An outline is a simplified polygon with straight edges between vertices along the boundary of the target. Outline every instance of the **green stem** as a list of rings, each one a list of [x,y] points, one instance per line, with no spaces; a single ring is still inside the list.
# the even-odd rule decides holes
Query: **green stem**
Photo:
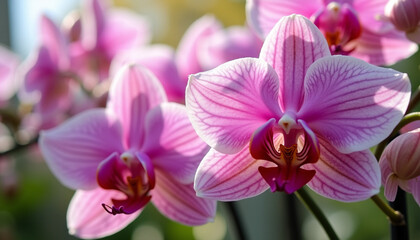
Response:
[[[26,148],[35,144],[38,142],[38,137],[40,136],[37,136],[28,142],[24,144],[16,144],[13,148],[3,152],[0,152],[0,157],[8,155],[8,154],[12,154]]]
[[[304,187],[295,192],[295,194],[298,198],[313,214],[317,219],[324,229],[328,236],[331,240],[337,240],[339,239],[337,235],[326,217],[322,211],[316,203],[307,192]]]
[[[404,215],[400,213],[401,212],[395,210],[381,199],[378,195],[375,195],[371,197],[371,199],[381,210],[388,218],[390,221],[392,225],[405,225]]]
[[[403,118],[394,129],[390,135],[385,139],[377,145],[375,152],[375,156],[378,160],[379,161],[381,155],[386,146],[391,140],[397,136],[402,127],[414,121],[420,120],[420,112],[413,112],[415,113],[410,113],[404,116]]]
[[[420,101],[420,86],[419,86],[414,94],[413,94],[409,104],[406,111],[407,113],[411,112]]]

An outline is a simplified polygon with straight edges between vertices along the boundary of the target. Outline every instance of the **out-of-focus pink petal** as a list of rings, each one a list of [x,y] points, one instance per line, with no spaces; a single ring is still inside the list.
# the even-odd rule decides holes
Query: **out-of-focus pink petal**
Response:
[[[142,211],[138,211],[132,214],[123,214],[111,215],[103,208],[102,204],[112,205],[111,198],[120,199],[126,197],[120,191],[106,190],[101,188],[97,188],[89,191],[78,190],[73,197],[70,203],[67,213],[67,226],[71,235],[74,235],[80,238],[93,239],[104,237],[116,233],[124,228],[136,218],[137,218]]]
[[[189,116],[192,123],[199,136],[209,145],[219,151],[225,153],[234,153],[239,151],[248,143],[253,132],[261,125],[271,118],[277,118],[281,113],[278,104],[278,79],[274,70],[265,62],[261,60],[253,58],[244,58],[228,62],[212,70],[190,76],[186,92],[186,104]]]
[[[155,44],[131,51],[127,51],[117,55],[113,60],[111,66],[110,75],[113,76],[118,69],[125,64],[139,64],[144,66],[152,72],[162,84],[168,97],[168,100],[183,103],[185,102],[185,93],[186,81],[181,81],[175,62],[175,52],[170,46],[159,44]]]
[[[353,6],[356,11],[364,29],[363,28],[363,32],[365,29],[379,33],[390,30],[393,26],[387,21],[385,21],[383,16],[385,9],[386,3],[387,5],[388,0],[351,0]]]
[[[8,49],[0,45],[0,103],[9,99],[14,95],[20,86],[21,82],[17,77],[17,72],[20,61],[19,57],[14,53]]]
[[[364,29],[361,34],[360,38],[356,39],[353,44],[357,49],[349,54],[352,56],[361,59],[372,64],[380,66],[383,65],[390,65],[395,63],[398,61],[408,57],[417,52],[418,46],[414,43],[406,39],[403,32],[399,32],[395,30],[382,34],[377,34],[372,32],[367,29]]]
[[[381,185],[379,166],[376,159],[372,153],[368,150],[361,151],[348,154],[343,154],[337,151],[334,147],[330,145],[323,139],[319,139],[321,148],[321,155],[319,161],[314,164],[307,164],[301,167],[308,170],[315,170],[316,174],[308,184],[310,188],[319,194],[325,197],[345,202],[351,202],[364,200],[378,193]]]
[[[409,103],[411,90],[410,83],[407,75],[396,71],[392,69],[377,67],[355,58],[343,56],[335,56],[318,60],[309,68],[305,80],[305,101],[301,110],[298,114],[300,118],[304,119],[312,130],[326,139],[341,152],[346,153],[366,149],[378,143],[389,135],[392,130],[401,119]]]
[[[155,168],[159,169],[166,174],[171,176],[178,181],[184,184],[192,183],[194,178],[195,172],[200,162],[209,149],[206,143],[199,138],[192,127],[187,115],[185,106],[174,103],[163,103],[148,112],[146,118],[145,131],[145,141],[141,151],[148,155],[152,160]]]
[[[183,81],[187,81],[189,75],[203,71],[199,63],[197,54],[199,50],[200,41],[205,38],[216,32],[223,28],[221,24],[214,16],[209,15],[205,15],[194,22],[187,30],[179,43],[176,55],[176,61],[181,80]]]
[[[105,49],[109,58],[114,57],[118,53],[125,50],[129,50],[138,47],[145,44],[149,42],[151,38],[148,21],[142,17],[140,15],[128,10],[120,9],[114,9],[111,11],[107,12],[106,25],[102,32],[98,43],[100,49]]]
[[[178,182],[167,175],[159,171],[156,171],[156,176],[157,180],[155,189],[152,190],[152,202],[161,213],[167,217],[173,220],[190,226],[201,225],[211,221],[213,221],[216,211],[216,201],[203,198],[197,197],[192,184],[193,183],[185,185]]]
[[[280,18],[296,13],[302,14],[308,18],[323,6],[323,0],[304,1],[306,0],[296,0],[292,1],[286,0],[247,0],[246,7],[247,19],[249,24],[263,40],[278,21]]]
[[[217,32],[202,40],[200,45],[200,49],[197,53],[199,62],[204,70],[212,69],[228,61],[245,57],[258,57],[263,42],[254,35],[248,28],[240,26],[232,26],[232,27]]]
[[[81,40],[84,47],[89,50],[92,50],[97,47],[103,31],[105,27],[105,11],[106,5],[104,4],[108,1],[94,0],[85,0],[82,8],[81,27]]]
[[[388,175],[385,182],[384,183],[384,195],[388,201],[394,201],[396,197],[398,189],[398,184],[399,182],[397,176],[393,174],[389,174],[391,175]]]
[[[123,131],[123,142],[127,148],[140,148],[144,139],[144,124],[146,113],[152,108],[161,103],[166,101],[166,96],[163,87],[153,74],[147,69],[138,65],[126,65],[125,67],[121,68],[115,76],[110,88],[109,96],[107,105],[107,109],[111,110],[121,122]]]
[[[69,61],[68,49],[67,48],[68,46],[63,34],[61,33],[59,29],[52,20],[47,17],[44,14],[41,18],[40,27],[41,44],[48,49],[50,56],[52,60],[60,69],[64,69],[69,67],[70,62]]]
[[[257,169],[261,166],[268,167],[275,166],[274,164],[268,161],[258,161],[252,158],[249,152],[249,147],[245,146],[239,153],[230,155],[223,154],[212,149],[209,152],[204,158],[198,167],[194,183],[194,187],[198,196],[223,201],[234,201],[255,196],[260,194],[270,188]]]
[[[414,198],[417,204],[420,206],[420,177],[416,177],[418,178],[411,180],[411,191],[412,195]]]
[[[261,50],[260,58],[264,60],[272,66],[278,74],[280,83],[279,90],[279,100],[283,111],[297,111],[300,107],[303,101],[303,89],[305,74],[310,65],[316,60],[325,56],[330,56],[330,51],[325,38],[315,25],[306,18],[300,15],[292,15],[283,18],[278,22],[269,34],[266,39]]]
[[[92,109],[75,116],[66,122],[55,128],[41,132],[41,136],[39,142],[41,150],[46,161],[51,170],[60,181],[65,185],[71,188],[78,189],[88,189],[97,186],[96,179],[96,173],[99,163],[105,159],[113,152],[122,152],[120,127],[115,117],[106,112],[102,109]]]

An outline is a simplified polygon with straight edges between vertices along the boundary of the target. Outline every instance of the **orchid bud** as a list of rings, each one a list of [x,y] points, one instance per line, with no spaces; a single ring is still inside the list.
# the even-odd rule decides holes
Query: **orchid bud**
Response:
[[[387,16],[390,22],[399,30],[406,32],[407,38],[415,42],[420,43],[420,0],[389,0],[385,8],[385,16]]]
[[[420,127],[418,129],[402,134],[391,142],[385,149],[379,162],[382,175],[382,183],[385,187],[385,197],[390,201],[394,201],[399,187],[408,192],[412,193],[412,186],[414,186],[413,180],[414,182],[420,175],[420,148],[418,147],[420,143]]]

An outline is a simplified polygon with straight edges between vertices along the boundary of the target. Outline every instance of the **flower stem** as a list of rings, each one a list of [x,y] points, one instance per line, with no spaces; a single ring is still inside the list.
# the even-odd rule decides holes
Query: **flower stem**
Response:
[[[414,94],[413,94],[409,104],[406,111],[408,113],[416,107],[416,106],[420,101],[420,86],[419,86]]]
[[[298,198],[313,214],[317,219],[324,229],[328,236],[331,240],[337,240],[339,239],[337,235],[326,217],[314,200],[312,199],[305,189],[306,188],[302,188],[298,190],[295,193]]]
[[[378,160],[379,162],[380,157],[386,146],[390,141],[398,135],[398,133],[401,129],[401,128],[410,123],[414,121],[420,120],[420,112],[412,112],[414,113],[410,113],[404,116],[402,119],[397,125],[389,136],[377,145],[375,152],[375,156]]]
[[[391,239],[394,240],[407,240],[409,239],[408,228],[407,215],[406,194],[402,189],[398,188],[397,195],[395,201],[391,202],[390,201],[390,206],[402,213],[405,221],[405,225],[395,225],[391,223],[390,225],[391,235]]]
[[[38,142],[38,137],[40,136],[37,136],[28,142],[24,144],[17,144],[12,148],[3,152],[0,152],[0,157],[8,155],[8,154],[12,154],[19,151],[20,150],[26,148],[35,144]]]
[[[382,200],[378,195],[375,195],[370,198],[374,201],[374,202],[388,218],[390,222],[392,225],[401,226],[406,224],[404,217],[404,215],[400,212],[395,210],[389,205]]]
[[[233,221],[232,221],[236,231],[237,237],[238,239],[245,240],[247,239],[244,231],[243,224],[240,218],[238,213],[237,208],[235,205],[235,202],[226,202],[226,205],[229,211],[229,213]]]

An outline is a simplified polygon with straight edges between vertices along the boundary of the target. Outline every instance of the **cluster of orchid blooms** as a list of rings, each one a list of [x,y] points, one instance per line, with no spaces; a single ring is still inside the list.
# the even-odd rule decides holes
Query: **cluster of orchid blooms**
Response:
[[[70,13],[59,26],[46,16],[40,17],[40,45],[21,63],[15,55],[6,49],[0,49],[0,100],[2,104],[2,121],[11,131],[2,130],[1,134],[14,136],[17,145],[23,139],[37,139],[44,158],[52,172],[65,186],[77,190],[66,213],[69,232],[81,238],[98,238],[112,234],[122,229],[137,217],[149,202],[168,218],[187,225],[201,225],[213,220],[217,201],[234,201],[255,196],[267,190],[296,193],[305,185],[324,197],[346,202],[360,201],[376,196],[384,185],[386,199],[393,202],[399,187],[412,195],[420,206],[420,120],[419,113],[411,113],[418,101],[416,97],[410,102],[412,88],[407,74],[386,67],[417,52],[420,39],[420,1],[353,0],[329,1],[247,0],[246,6],[248,25],[225,28],[212,16],[204,16],[191,25],[181,40],[177,49],[161,44],[151,44],[150,26],[144,18],[128,10],[116,9],[99,0],[85,0],[80,10]],[[19,100],[20,108],[17,116],[7,111],[13,104],[14,95]],[[380,152],[376,158],[370,149],[376,145]]]

